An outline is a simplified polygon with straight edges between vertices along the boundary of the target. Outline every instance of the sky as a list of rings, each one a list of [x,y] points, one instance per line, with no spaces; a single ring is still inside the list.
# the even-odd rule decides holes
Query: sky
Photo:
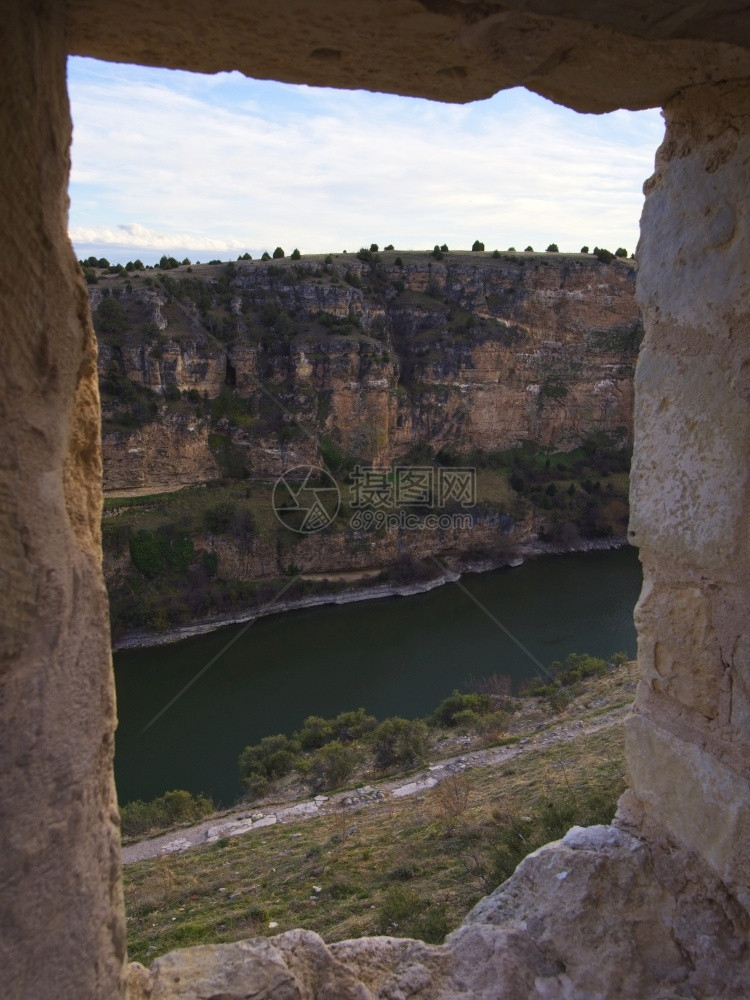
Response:
[[[559,246],[561,251],[578,251],[582,245],[636,249],[644,180],[653,172],[654,155],[664,133],[659,110],[581,116],[520,88],[464,106],[362,91],[342,91],[253,80],[234,72],[210,76],[69,57],[68,72],[74,128],[70,193],[69,233],[79,257],[104,256],[113,264],[135,259],[152,264],[163,254],[194,260],[233,259],[245,251],[255,257],[278,246],[304,253],[353,252],[362,246],[394,244],[397,249],[431,249],[436,243],[467,250],[477,238],[489,249]]]

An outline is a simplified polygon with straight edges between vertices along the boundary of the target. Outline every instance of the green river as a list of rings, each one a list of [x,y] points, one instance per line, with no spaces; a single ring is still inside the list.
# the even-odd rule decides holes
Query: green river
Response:
[[[174,787],[210,794],[218,804],[230,805],[241,791],[235,763],[242,748],[268,734],[294,731],[310,713],[327,716],[361,706],[380,718],[395,714],[410,717],[427,714],[446,696],[473,676],[495,673],[509,674],[515,682],[539,673],[536,664],[454,583],[424,594],[283,613],[259,620],[147,731],[143,728],[243,626],[236,625],[166,646],[119,651],[114,655],[119,717],[115,767],[120,802],[152,798]],[[520,566],[464,577],[461,582],[543,665],[574,651],[604,656],[619,650],[635,655],[635,632],[631,615],[643,578],[635,549],[552,556],[529,561]]]

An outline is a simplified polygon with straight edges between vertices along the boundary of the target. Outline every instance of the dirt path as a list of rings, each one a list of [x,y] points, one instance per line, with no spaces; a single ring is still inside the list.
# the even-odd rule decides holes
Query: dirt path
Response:
[[[399,799],[424,792],[452,774],[474,768],[500,765],[520,756],[527,750],[540,748],[575,739],[583,733],[592,733],[622,724],[630,706],[624,706],[593,719],[562,723],[557,726],[547,728],[512,745],[471,751],[435,762],[416,775],[405,778],[386,780],[327,796],[320,795],[302,801],[265,806],[261,809],[246,808],[217,815],[195,826],[180,829],[123,847],[122,858],[124,865],[170,853],[179,852],[227,837],[247,834],[273,825],[294,822],[388,799]]]
[[[158,495],[168,493],[173,493],[194,486],[200,486],[204,483],[191,483],[187,484],[164,486],[138,487],[125,489],[103,490],[104,499],[119,499],[136,498],[144,496]]]

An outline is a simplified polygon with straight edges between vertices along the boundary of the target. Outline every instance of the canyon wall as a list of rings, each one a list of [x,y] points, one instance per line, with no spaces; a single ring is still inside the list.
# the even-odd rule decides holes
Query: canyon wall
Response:
[[[604,264],[592,255],[447,253],[439,261],[428,254],[368,254],[292,260],[245,262],[102,277],[88,288],[100,342],[99,368],[103,392],[105,490],[202,482],[219,476],[218,447],[238,447],[250,475],[275,476],[291,465],[316,461],[318,452],[385,464],[421,445],[453,454],[501,450],[529,440],[550,451],[567,451],[599,431],[628,444],[632,435],[633,369],[641,334],[633,262],[619,259]],[[148,392],[151,412],[138,420],[116,389],[122,377]],[[247,406],[210,407],[204,404],[231,389]]]

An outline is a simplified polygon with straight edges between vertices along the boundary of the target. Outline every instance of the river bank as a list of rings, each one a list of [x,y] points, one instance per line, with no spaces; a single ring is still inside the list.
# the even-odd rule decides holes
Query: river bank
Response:
[[[407,597],[428,592],[449,583],[459,581],[461,577],[508,567],[518,567],[529,559],[580,552],[606,551],[621,548],[628,544],[625,535],[610,538],[582,540],[566,545],[536,541],[520,545],[507,553],[500,559],[469,562],[463,565],[460,570],[444,568],[438,560],[433,561],[444,570],[437,577],[408,584],[374,583],[345,590],[310,595],[285,601],[281,600],[260,607],[246,608],[195,621],[188,625],[177,626],[158,632],[140,629],[127,631],[112,642],[113,651],[145,648],[166,645],[209,633],[230,625],[250,623],[258,619],[272,615],[330,605],[340,605],[396,597]]]

